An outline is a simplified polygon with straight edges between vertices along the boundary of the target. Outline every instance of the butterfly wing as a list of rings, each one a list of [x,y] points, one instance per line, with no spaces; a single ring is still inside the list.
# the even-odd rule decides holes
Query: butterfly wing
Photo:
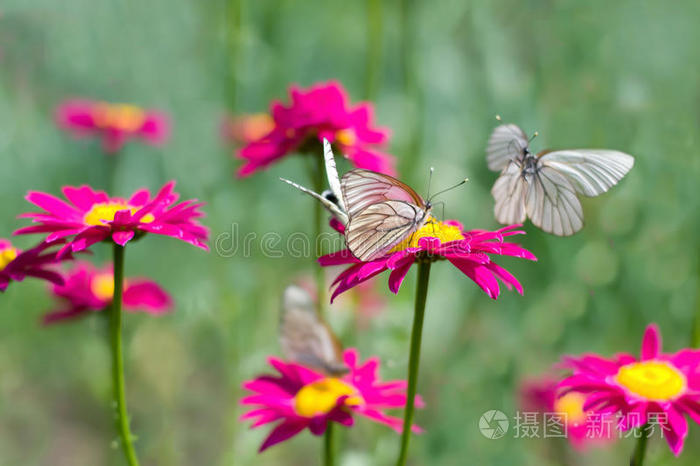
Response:
[[[343,176],[341,182],[341,191],[346,211],[350,220],[356,215],[371,205],[387,201],[402,201],[423,208],[425,201],[410,187],[404,183],[390,176],[363,169],[354,169]]]
[[[348,218],[344,210],[340,205],[335,203],[330,199],[323,195],[319,194],[304,187],[290,180],[281,177],[280,180],[285,182],[299,190],[313,197],[323,204],[324,207],[344,225],[348,224]]]
[[[502,224],[508,224],[522,223],[526,220],[525,197],[528,190],[528,184],[525,178],[521,174],[521,167],[519,163],[511,161],[503,171],[495,183],[491,191],[495,201],[494,213],[497,221]]]
[[[403,201],[390,200],[373,204],[351,218],[345,234],[346,243],[352,254],[357,258],[363,261],[370,261],[383,256],[395,246],[408,237],[424,224],[428,214],[425,210],[411,203]]]
[[[346,209],[343,201],[343,197],[341,191],[341,186],[331,146],[331,145],[325,137],[323,141],[324,153],[324,157],[327,177],[330,189],[332,193],[338,201],[338,204],[341,210],[345,211]]]
[[[630,170],[634,164],[634,158],[626,153],[610,150],[564,150],[545,153],[539,157],[540,163],[554,169],[569,179],[576,192],[590,197],[602,194],[618,183]]]
[[[524,177],[528,185],[525,201],[525,206],[527,215],[535,225],[544,231],[559,236],[569,236],[580,230],[583,225],[583,214],[581,205],[576,195],[576,190],[566,177],[550,166],[540,165],[533,174],[528,174]]]
[[[487,149],[487,160],[488,168],[493,171],[500,171],[507,167],[509,162],[521,159],[529,144],[528,138],[522,130],[517,125],[511,124],[504,124],[495,128],[489,139]]]
[[[290,286],[284,291],[280,335],[280,342],[283,353],[287,359],[322,371],[330,375],[340,375],[348,371],[342,359],[342,347],[337,338],[326,324],[319,318],[312,300],[308,293],[300,287]]]

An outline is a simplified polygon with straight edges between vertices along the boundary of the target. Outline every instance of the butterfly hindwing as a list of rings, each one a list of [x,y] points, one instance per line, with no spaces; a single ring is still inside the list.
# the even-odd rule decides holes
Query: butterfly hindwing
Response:
[[[327,325],[319,317],[311,297],[302,288],[295,286],[290,286],[284,291],[280,330],[280,342],[283,353],[287,359],[319,370],[329,375],[339,375],[348,371],[342,359],[342,347],[338,339]]]

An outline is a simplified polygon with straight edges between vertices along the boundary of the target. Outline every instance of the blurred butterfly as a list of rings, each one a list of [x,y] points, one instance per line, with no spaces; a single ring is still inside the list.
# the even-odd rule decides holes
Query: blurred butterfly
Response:
[[[284,290],[280,330],[280,342],[285,358],[320,371],[330,376],[340,376],[349,371],[342,358],[343,349],[338,339],[326,323],[319,316],[312,300],[308,293],[300,287],[292,285]]]
[[[319,195],[288,180],[281,179],[286,182],[321,201],[338,219],[341,213],[346,221],[345,238],[347,247],[355,257],[362,261],[371,261],[383,256],[395,246],[411,236],[428,221],[432,207],[430,199],[426,201],[406,184],[391,176],[363,169],[355,169],[348,172],[339,180],[330,144],[324,138],[324,153],[331,194],[338,202],[334,203],[326,196]],[[456,185],[437,193],[433,197],[465,183],[466,179]]]
[[[498,222],[504,224],[522,223],[529,217],[532,223],[546,232],[561,236],[573,235],[583,227],[583,211],[577,194],[593,197],[606,192],[627,174],[634,164],[634,158],[626,153],[612,150],[580,149],[551,151],[547,150],[534,154],[529,151],[529,139],[519,127],[513,124],[503,124],[494,129],[489,140],[487,150],[487,161],[489,169],[502,172],[491,191],[495,201],[495,216]]]

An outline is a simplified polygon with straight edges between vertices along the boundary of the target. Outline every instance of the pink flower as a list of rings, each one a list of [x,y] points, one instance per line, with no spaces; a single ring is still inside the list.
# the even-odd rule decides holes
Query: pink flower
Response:
[[[248,144],[263,138],[269,134],[275,128],[275,122],[269,114],[262,113],[243,115],[232,116],[226,116],[222,121],[220,130],[222,138],[226,141],[236,144]]]
[[[559,386],[563,391],[560,397],[574,391],[586,394],[585,410],[622,415],[617,427],[623,432],[650,423],[659,426],[672,452],[677,456],[681,453],[688,428],[685,413],[696,423],[700,423],[700,350],[685,349],[673,354],[661,353],[661,337],[657,326],[652,324],[647,327],[644,335],[639,359],[629,354],[623,353],[609,359],[593,354],[564,358],[564,365],[574,370],[573,374],[562,381]]]
[[[30,192],[25,199],[44,210],[44,212],[23,214],[19,217],[30,218],[36,225],[21,228],[14,234],[48,233],[47,242],[72,237],[63,248],[62,252],[83,250],[97,242],[110,239],[122,246],[139,234],[150,233],[174,237],[207,250],[206,242],[209,231],[195,219],[204,215],[199,209],[203,204],[190,200],[175,204],[179,195],[173,192],[174,182],[165,184],[153,199],[147,189],[138,190],[127,200],[122,198],[110,197],[103,191],[96,191],[86,185],[79,187],[64,187],[62,191],[68,202],[42,192]]]
[[[342,357],[350,372],[341,377],[329,377],[298,364],[285,362],[275,358],[269,358],[270,365],[279,372],[280,376],[264,375],[244,383],[243,388],[254,393],[241,399],[241,404],[254,406],[241,419],[254,419],[253,428],[274,422],[278,422],[260,448],[261,452],[269,447],[292,437],[307,428],[316,436],[324,433],[329,422],[335,422],[351,427],[354,423],[353,415],[360,415],[390,427],[400,433],[403,420],[385,414],[384,410],[388,408],[403,408],[406,402],[406,381],[381,382],[378,376],[379,359],[371,357],[363,364],[358,361],[358,352],[354,349],[346,349]],[[415,405],[422,406],[422,401],[418,398]],[[419,428],[414,425],[413,430],[420,432]]]
[[[345,90],[339,82],[318,83],[307,90],[294,86],[290,88],[291,103],[287,106],[275,100],[271,105],[270,113],[274,121],[274,128],[267,134],[243,147],[238,153],[238,157],[246,161],[237,173],[241,177],[248,176],[290,153],[297,152],[312,152],[321,157],[322,151],[322,142],[325,138],[350,160],[354,166],[388,174],[395,174],[393,156],[377,151],[374,147],[385,143],[389,137],[387,129],[373,127],[373,107],[368,103],[360,103],[353,107]]]
[[[64,284],[52,286],[52,293],[63,303],[60,308],[46,314],[43,319],[45,324],[53,323],[72,318],[80,317],[94,311],[100,311],[111,305],[114,291],[114,279],[111,265],[98,269],[86,262],[78,262],[71,270],[64,274]],[[124,280],[123,297],[123,308],[130,311],[141,310],[153,315],[159,315],[169,311],[172,305],[172,301],[169,295],[156,283],[147,279],[135,278],[128,278]]]
[[[11,281],[22,281],[25,277],[29,276],[46,280],[58,284],[64,283],[60,274],[50,269],[50,266],[55,264],[63,260],[72,259],[68,256],[64,256],[61,260],[57,256],[57,251],[48,251],[48,249],[63,242],[48,243],[43,242],[35,247],[25,251],[22,251],[12,246],[11,242],[0,237],[0,291],[5,291]]]
[[[523,290],[518,280],[507,271],[492,261],[490,255],[504,255],[536,260],[532,253],[516,244],[505,242],[504,237],[525,233],[515,229],[520,225],[514,225],[492,232],[480,230],[465,231],[460,223],[455,221],[438,222],[432,219],[409,238],[395,247],[384,257],[367,262],[360,261],[347,249],[319,257],[319,263],[323,266],[352,264],[340,274],[334,282],[335,289],[331,298],[331,302],[338,295],[387,270],[391,271],[389,278],[389,288],[393,293],[397,293],[403,280],[411,267],[417,260],[427,260],[434,261],[446,259],[471,279],[492,298],[496,299],[501,291],[497,278],[509,288],[514,287],[521,295]],[[336,221],[335,228],[340,227]]]
[[[562,429],[572,446],[578,450],[582,450],[593,445],[601,445],[614,440],[617,432],[613,417],[608,414],[599,414],[584,410],[585,395],[578,392],[572,391],[557,399],[557,387],[559,380],[548,374],[539,378],[526,381],[520,387],[521,405],[524,412],[532,412],[539,413],[544,423],[544,416],[560,421]]]
[[[169,121],[166,115],[158,111],[144,109],[128,104],[115,104],[99,101],[75,99],[65,101],[58,106],[55,113],[55,118],[58,126],[78,137],[96,136],[102,139],[103,150],[108,153],[113,153],[119,151],[127,140],[139,137],[145,142],[154,145],[161,145],[168,139],[170,128]]]

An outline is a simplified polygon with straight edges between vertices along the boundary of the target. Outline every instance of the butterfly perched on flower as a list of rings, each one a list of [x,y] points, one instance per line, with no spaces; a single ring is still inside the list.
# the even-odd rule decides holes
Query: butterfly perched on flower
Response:
[[[534,155],[529,148],[529,140],[521,128],[513,124],[504,124],[495,128],[490,137],[487,148],[487,163],[490,170],[501,172],[491,191],[495,201],[494,213],[497,221],[503,224],[522,223],[529,217],[534,225],[546,232],[561,236],[570,236],[583,227],[583,210],[577,195],[593,197],[606,192],[626,175],[634,165],[634,158],[628,154],[614,150],[594,149],[544,150]]]
[[[339,376],[348,372],[347,366],[343,361],[343,348],[339,340],[330,328],[320,317],[312,299],[305,290],[297,286],[291,285],[284,290],[280,326],[280,343],[284,356],[289,360],[316,369],[330,376]]]
[[[345,227],[345,238],[348,248],[357,259],[364,261],[370,261],[383,256],[395,246],[409,237],[429,221],[432,205],[430,199],[425,200],[406,184],[391,176],[363,169],[355,169],[346,173],[339,180],[330,144],[324,140],[324,154],[330,190],[324,194],[318,194],[286,179],[281,179],[319,200]],[[452,188],[464,184],[464,180]]]

